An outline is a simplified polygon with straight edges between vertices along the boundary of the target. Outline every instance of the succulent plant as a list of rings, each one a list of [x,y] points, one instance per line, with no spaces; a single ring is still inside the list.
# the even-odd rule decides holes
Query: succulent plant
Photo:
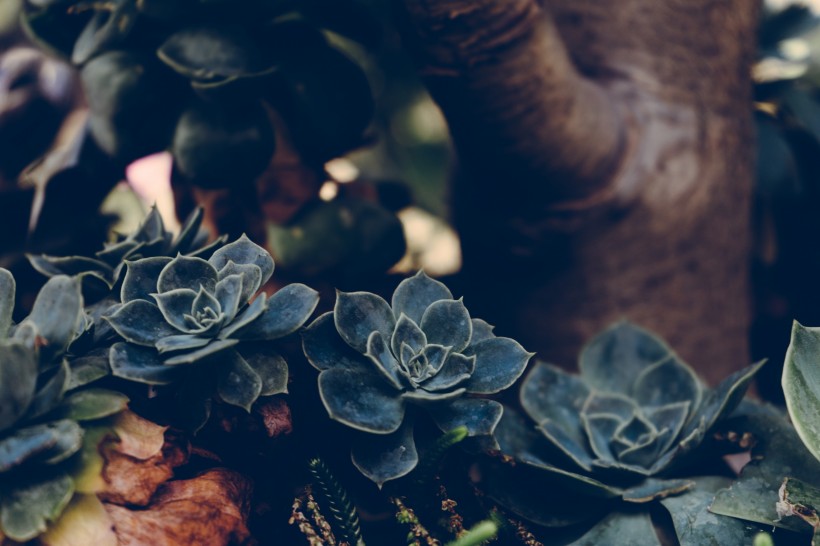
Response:
[[[15,281],[8,271],[0,268],[0,535],[22,542],[32,539],[46,531],[48,523],[56,521],[73,496],[76,489],[72,474],[76,471],[84,441],[84,426],[125,410],[128,400],[123,394],[96,388],[81,388],[88,379],[73,376],[67,358],[67,350],[85,324],[79,281],[65,276],[55,276],[47,282],[36,299],[31,315],[18,325],[12,325],[11,315],[14,305]]]
[[[227,237],[223,236],[208,244],[208,234],[201,226],[204,211],[199,207],[189,215],[176,238],[166,230],[160,212],[153,206],[146,218],[135,232],[127,236],[119,235],[117,241],[107,245],[92,257],[78,256],[60,257],[41,255],[28,255],[29,261],[37,271],[49,277],[60,275],[81,276],[85,285],[90,288],[94,295],[106,294],[116,286],[123,274],[126,262],[148,257],[185,255],[189,256],[208,257],[226,241]]]
[[[495,336],[486,321],[472,318],[461,300],[455,300],[446,285],[420,273],[399,283],[392,297],[392,306],[377,295],[368,292],[338,293],[334,310],[317,318],[303,333],[303,349],[310,363],[320,371],[318,382],[321,398],[331,418],[364,433],[353,445],[352,458],[359,471],[379,485],[409,473],[419,463],[413,436],[413,418],[406,416],[410,407],[419,407],[427,411],[442,430],[447,431],[463,425],[472,437],[490,436],[501,417],[503,407],[497,401],[469,396],[497,393],[511,386],[522,373],[532,355],[513,339]]]
[[[489,494],[518,514],[545,525],[562,526],[600,515],[601,504],[619,500],[635,503],[643,503],[684,493],[696,486],[696,480],[678,472],[719,421],[728,416],[741,401],[751,380],[763,363],[755,364],[733,374],[712,390],[704,386],[693,371],[661,340],[649,332],[627,322],[619,322],[596,336],[584,347],[579,360],[580,375],[571,374],[549,364],[536,362],[521,385],[520,402],[530,421],[508,410],[494,434],[502,452],[516,461],[515,470],[492,478],[488,487]],[[534,487],[544,487],[544,483],[561,483],[562,494],[558,499],[533,502]],[[588,510],[560,514],[560,504],[570,499],[586,499]]]
[[[109,356],[112,373],[117,377],[152,385],[164,385],[182,382],[179,393],[181,414],[188,427],[197,430],[207,419],[214,390],[222,401],[248,410],[259,397],[285,392],[288,374],[287,366],[282,357],[265,342],[293,333],[305,323],[318,303],[318,293],[303,284],[289,284],[270,297],[257,291],[273,274],[274,263],[269,253],[244,236],[218,250],[207,260],[187,256],[146,258],[128,262],[121,290],[121,304],[104,318],[125,341],[116,343],[111,347]]]

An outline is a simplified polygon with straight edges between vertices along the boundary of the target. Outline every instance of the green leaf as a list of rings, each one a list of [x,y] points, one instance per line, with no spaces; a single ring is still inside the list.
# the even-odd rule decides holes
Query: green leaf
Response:
[[[418,463],[418,455],[413,436],[413,426],[408,420],[397,430],[391,434],[359,436],[353,444],[351,455],[353,463],[362,474],[381,488],[385,482],[399,478],[411,472]]]
[[[778,514],[782,517],[794,516],[804,521],[812,528],[814,537],[812,541],[813,546],[820,537],[820,515],[818,515],[818,507],[820,507],[820,489],[814,486],[793,478],[786,478],[779,490],[780,499],[777,506]]]
[[[183,368],[176,366],[166,366],[161,359],[156,350],[120,342],[113,345],[110,350],[109,359],[112,375],[128,380],[151,385],[165,385],[173,383],[180,379],[184,372]]]
[[[426,335],[428,344],[438,344],[451,347],[453,352],[461,352],[468,346],[472,335],[472,324],[469,313],[461,300],[440,300],[433,303],[426,309],[420,323],[420,327]]]
[[[13,275],[6,269],[0,268],[0,340],[5,339],[8,335],[9,329],[12,324],[12,314],[14,309],[16,285]]]
[[[47,343],[39,349],[41,362],[51,362],[54,357],[63,353],[74,338],[83,315],[83,302],[80,282],[75,278],[60,275],[50,278],[38,294],[30,314],[26,320],[36,325],[38,333]]]
[[[264,383],[260,377],[238,352],[230,350],[222,359],[220,363],[220,373],[217,385],[217,391],[221,399],[226,403],[240,407],[250,412],[252,404],[259,398]]]
[[[475,345],[473,352],[476,358],[475,369],[470,378],[464,385],[469,392],[480,394],[494,394],[510,387],[523,373],[529,361],[535,354],[527,352],[518,342],[509,338],[498,337],[483,341]]]
[[[55,477],[37,481],[4,493],[0,499],[0,524],[5,535],[13,540],[24,542],[32,539],[46,531],[48,522],[56,521],[73,496],[74,487],[71,478],[65,475],[59,475]]]
[[[330,417],[335,420],[356,429],[376,434],[384,434],[395,432],[400,426],[403,420],[405,411],[404,404],[399,392],[374,371],[352,368],[335,367],[322,372],[318,380],[320,395]]]
[[[6,437],[0,441],[0,473],[7,472],[24,462],[36,456],[50,464],[58,462],[77,452],[81,448],[82,431],[77,423],[66,420],[61,420],[32,426],[15,431],[13,435]]]
[[[807,328],[794,321],[790,344],[786,355],[782,378],[782,384],[788,410],[795,428],[804,444],[815,457],[820,459],[820,328]]]
[[[344,341],[360,353],[365,353],[367,349],[367,342],[371,332],[380,331],[386,341],[391,339],[395,324],[393,313],[386,301],[377,295],[366,292],[355,292],[349,293],[338,291],[334,312],[334,318],[337,331]]]
[[[442,283],[427,276],[421,269],[417,274],[402,281],[395,290],[392,297],[392,308],[395,316],[398,320],[403,313],[416,324],[420,323],[427,308],[433,303],[440,300],[452,300],[453,296],[449,289]]]
[[[129,401],[128,397],[120,393],[103,389],[87,389],[72,394],[65,399],[62,408],[64,417],[77,421],[90,421],[110,416],[126,409]]]
[[[754,536],[766,527],[746,523],[740,520],[710,513],[708,509],[716,491],[729,485],[730,480],[718,477],[696,478],[694,489],[678,496],[671,496],[661,500],[661,504],[670,512],[680,546],[700,546],[708,544],[720,545],[741,544],[751,544]]]
[[[318,292],[302,284],[294,283],[285,286],[279,290],[268,299],[267,309],[261,316],[243,328],[236,331],[234,335],[239,338],[247,339],[271,340],[280,338],[297,331],[308,319],[320,301]]]
[[[646,330],[626,321],[621,321],[608,328],[594,337],[582,350],[579,362],[580,371],[584,381],[591,387],[600,390],[621,393],[628,396],[638,375],[646,368],[655,363],[665,359],[672,354],[672,350],[659,338]]]
[[[18,341],[3,340],[0,344],[0,431],[7,429],[15,424],[18,420],[27,410],[34,397],[38,375],[38,363],[36,353]]]
[[[154,346],[160,339],[179,334],[179,330],[168,323],[160,307],[143,299],[135,299],[119,307],[112,315],[103,317],[120,336],[130,343],[146,346]]]
[[[341,339],[335,327],[333,312],[328,312],[315,319],[302,333],[302,344],[305,355],[311,365],[320,371],[336,367],[351,368],[366,368],[369,364],[362,356]]]
[[[64,359],[58,367],[42,375],[47,378],[44,383],[42,378],[38,381],[42,384],[37,391],[28,409],[26,416],[26,420],[32,420],[47,413],[56,407],[62,400],[63,395],[67,390],[71,373],[67,360]]]
[[[70,367],[69,381],[66,390],[72,390],[91,383],[109,375],[110,369],[109,370],[108,348],[100,348],[91,351],[87,354],[72,360]]]

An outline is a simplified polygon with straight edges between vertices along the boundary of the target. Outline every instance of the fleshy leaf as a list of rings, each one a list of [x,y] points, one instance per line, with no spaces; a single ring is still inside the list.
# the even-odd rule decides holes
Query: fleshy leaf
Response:
[[[269,280],[273,273],[274,269],[274,262],[270,255],[265,249],[254,243],[244,234],[239,239],[222,247],[212,255],[209,261],[217,271],[221,271],[230,262],[240,265],[245,264],[252,264],[258,266],[261,272],[260,286],[265,284]]]
[[[376,374],[369,370],[335,367],[322,372],[319,377],[319,389],[322,400],[331,418],[356,429],[377,434],[385,434],[397,431],[404,417],[404,402],[397,392]]]
[[[287,392],[287,388],[289,372],[287,363],[280,355],[266,346],[260,346],[259,350],[251,352],[247,352],[243,349],[242,355],[250,367],[258,374],[262,381],[262,385],[260,396],[270,396]]]
[[[671,357],[650,366],[642,371],[637,378],[633,387],[633,396],[640,406],[657,406],[677,402],[690,401],[693,407],[698,407],[701,397],[701,383],[692,369],[675,357]]]
[[[335,367],[350,368],[363,368],[368,366],[367,362],[362,356],[343,341],[336,331],[333,313],[328,312],[315,319],[302,333],[302,340],[303,350],[310,364],[315,368],[321,371]]]
[[[790,344],[786,355],[782,378],[782,384],[789,413],[795,428],[801,439],[814,456],[820,460],[820,420],[817,415],[820,408],[820,363],[817,358],[820,353],[820,328],[806,328],[795,321],[793,325]]]
[[[36,353],[18,341],[6,341],[0,342],[0,432],[13,425],[27,410],[34,397],[38,375],[38,365]]]
[[[109,360],[108,356],[109,348],[105,347],[92,350],[84,356],[73,359],[70,366],[71,371],[66,389],[71,390],[91,383],[109,375]]]
[[[365,353],[367,349],[367,341],[371,333],[375,331],[381,332],[385,339],[391,339],[395,324],[393,313],[388,304],[381,297],[365,292],[355,292],[351,293],[337,292],[337,298],[334,310],[334,317],[336,328],[339,334],[346,343],[361,353]]]
[[[578,376],[566,372],[554,366],[537,361],[522,383],[520,394],[520,403],[527,414],[538,424],[547,418],[557,426],[563,429],[564,433],[572,439],[575,445],[583,446],[585,442],[580,413],[589,395],[589,389]]]
[[[165,366],[155,349],[142,347],[120,342],[113,345],[110,350],[109,361],[112,373],[114,376],[129,380],[152,385],[161,385],[170,384],[181,378],[182,369],[174,366]]]
[[[435,375],[423,382],[421,386],[426,390],[431,391],[443,391],[458,386],[470,377],[474,370],[476,357],[472,356],[468,357],[457,353],[449,355],[444,364]]]
[[[218,279],[217,270],[207,261],[200,258],[179,255],[166,265],[159,276],[157,282],[157,289],[159,293],[164,293],[178,289],[187,289],[197,292],[201,285],[206,291],[213,292]]]
[[[610,443],[617,429],[621,426],[622,422],[620,417],[616,415],[600,413],[598,414],[583,414],[582,416],[590,446],[597,457],[604,460],[615,461],[615,455],[612,451]]]
[[[491,394],[499,392],[509,387],[520,377],[533,354],[526,352],[519,343],[509,338],[498,337],[483,341],[475,345],[474,352],[476,359],[475,369],[471,377],[465,384],[468,392],[482,394]]]
[[[487,436],[492,435],[502,416],[503,406],[495,401],[484,399],[462,397],[450,403],[437,406],[431,408],[431,413],[436,423],[442,431],[447,432],[461,426],[467,427],[470,436]]]
[[[159,353],[166,353],[187,350],[195,349],[203,347],[212,341],[213,339],[191,334],[180,334],[161,338],[155,345]]]
[[[669,480],[663,480],[650,478],[640,484],[625,491],[622,497],[625,501],[633,503],[645,503],[660,499],[662,499],[689,491],[695,486],[695,481],[683,479]]]
[[[427,345],[428,341],[426,336],[419,326],[405,314],[401,314],[397,321],[390,341],[390,345],[393,354],[398,358],[401,354],[401,350],[402,344],[407,344],[414,353],[418,353]]]
[[[239,309],[248,299],[242,300],[242,291],[243,283],[242,276],[237,274],[225,276],[218,281],[215,290],[215,296],[219,303],[222,311],[225,316],[226,323],[230,323],[235,317]]]
[[[83,315],[83,302],[80,283],[77,279],[64,276],[57,276],[51,278],[43,287],[37,296],[30,314],[26,321],[30,321],[36,325],[39,335],[46,340],[46,344],[40,348],[40,354],[41,362],[50,362],[55,356],[63,353],[74,338]]]
[[[392,434],[374,436],[360,437],[353,444],[352,455],[352,462],[361,473],[381,488],[385,482],[402,477],[412,471],[418,463],[418,455],[413,437],[413,425],[408,421]]]
[[[392,308],[397,320],[403,313],[418,325],[421,321],[425,311],[432,303],[441,300],[452,300],[453,296],[449,289],[442,283],[427,276],[423,271],[419,271],[416,275],[402,281],[395,290],[392,297]]]
[[[382,334],[378,331],[374,331],[370,335],[368,340],[366,356],[371,360],[377,372],[394,387],[399,390],[403,390],[404,386],[402,380],[402,372],[398,362],[389,349]]]
[[[152,294],[163,317],[163,321],[172,326],[179,332],[192,334],[197,333],[201,329],[183,318],[191,313],[197,294],[194,290],[187,288],[179,288],[156,294]]]
[[[454,390],[446,392],[429,392],[422,389],[409,390],[401,394],[401,397],[406,400],[421,405],[434,405],[459,398],[467,391],[463,388],[459,388]]]
[[[550,419],[546,419],[539,424],[538,428],[544,437],[558,452],[563,454],[567,459],[588,472],[592,471],[592,458],[585,448],[587,444],[587,440],[585,436],[581,437],[574,434],[570,435],[567,429],[562,425]]]
[[[12,315],[15,303],[16,284],[13,275],[6,269],[0,268],[0,340],[6,338],[12,323]]]
[[[473,318],[472,320],[473,332],[470,344],[472,346],[479,342],[496,337],[493,332],[495,326],[492,326],[482,319]]]
[[[164,363],[170,366],[190,364],[202,360],[212,358],[238,344],[240,340],[230,339],[216,340],[201,348],[190,352],[185,352],[165,360]]]
[[[596,525],[581,538],[571,542],[571,546],[596,546],[608,544],[621,544],[633,546],[662,546],[657,536],[649,512],[627,513],[613,512]]]
[[[70,374],[69,366],[67,361],[64,358],[60,365],[48,372],[50,375],[46,381],[42,383],[42,379],[39,380],[42,384],[37,391],[26,413],[25,420],[31,420],[47,413],[56,407],[62,400],[63,395],[67,389]],[[0,377],[0,390],[2,390],[2,380]],[[2,399],[2,394],[0,394],[0,399]]]
[[[77,421],[87,421],[99,419],[118,413],[126,408],[128,404],[128,397],[118,392],[102,389],[85,389],[69,395],[64,402],[61,410],[64,417]]]
[[[453,352],[461,352],[469,345],[472,334],[472,323],[468,312],[461,300],[440,300],[431,304],[424,313],[420,325],[427,337],[427,342],[431,344],[438,344],[451,347]]]
[[[218,279],[223,280],[234,275],[238,275],[242,278],[241,292],[239,298],[239,309],[251,299],[261,286],[262,273],[260,268],[253,264],[237,264],[233,262],[228,262],[223,268],[219,270]]]
[[[593,338],[582,350],[579,363],[580,372],[586,382],[593,388],[605,391],[610,391],[628,394],[637,376],[648,366],[666,358],[673,352],[661,339],[629,322],[622,321],[608,328]]]
[[[257,399],[262,391],[263,383],[260,377],[238,352],[230,351],[223,358],[224,362],[220,362],[220,374],[217,384],[217,391],[221,399],[226,403],[240,407],[250,412],[251,406]]]
[[[23,462],[35,456],[50,463],[56,463],[77,452],[80,448],[82,437],[82,430],[77,423],[67,420],[61,420],[32,426],[15,431],[13,435],[0,440],[0,474],[9,471]]]
[[[224,339],[231,337],[237,332],[256,321],[266,311],[268,303],[266,294],[263,292],[258,295],[249,306],[244,309],[230,324],[222,328],[217,337]]]
[[[180,253],[185,255],[196,245],[197,239],[201,232],[200,228],[204,215],[204,207],[198,206],[187,216],[170,250],[173,254]]]
[[[313,312],[319,301],[319,294],[314,290],[302,284],[295,283],[285,286],[268,299],[267,308],[261,316],[242,329],[236,331],[235,336],[241,339],[250,339],[271,340],[280,338],[297,331],[307,320]]]
[[[609,414],[616,415],[621,421],[628,421],[639,409],[633,400],[625,396],[618,394],[593,391],[591,392],[581,411],[586,414]]]
[[[679,435],[686,421],[690,408],[690,402],[678,402],[678,403],[661,406],[647,410],[643,413],[651,421],[658,430],[666,429],[670,431],[667,443],[661,446],[660,451],[664,452],[671,447],[672,443]]]
[[[130,262],[126,262],[126,271],[121,290],[121,299],[122,303],[127,303],[134,300],[141,299],[151,302],[153,301],[150,295],[157,292],[157,284],[158,278],[164,267],[168,265],[171,261],[171,257],[151,257]]]
[[[73,495],[74,487],[71,478],[65,475],[58,476],[28,483],[24,486],[13,489],[0,500],[0,526],[7,537],[17,541],[24,542],[32,539],[46,531],[47,522],[55,521],[67,505]]]
[[[139,299],[130,302],[120,307],[111,315],[104,318],[119,335],[128,342],[146,346],[153,346],[158,340],[178,334],[178,330],[167,323],[159,307],[147,301]]]

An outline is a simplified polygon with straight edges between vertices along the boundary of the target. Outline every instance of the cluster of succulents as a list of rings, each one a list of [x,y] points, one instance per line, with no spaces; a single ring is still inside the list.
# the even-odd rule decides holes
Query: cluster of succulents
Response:
[[[124,410],[129,400],[121,393],[87,386],[99,375],[74,373],[69,358],[73,344],[84,332],[86,322],[79,281],[65,276],[54,276],[41,290],[28,317],[16,325],[11,322],[15,299],[15,281],[8,271],[0,268],[0,535],[21,542],[31,540],[46,531],[48,524],[57,520],[74,495],[76,487],[74,476],[78,470],[77,461],[83,448],[85,428]]]
[[[363,474],[378,484],[404,476],[417,466],[418,456],[414,441],[412,408],[424,409],[444,432],[465,425],[472,437],[491,436],[502,415],[502,405],[496,401],[472,396],[497,393],[511,386],[523,372],[532,355],[512,339],[495,336],[486,321],[472,318],[461,300],[455,300],[447,286],[420,273],[399,283],[389,304],[379,296],[366,292],[338,293],[334,310],[317,318],[303,333],[303,347],[309,362],[320,371],[319,388],[322,400],[331,418],[368,435],[353,444],[352,461]]]

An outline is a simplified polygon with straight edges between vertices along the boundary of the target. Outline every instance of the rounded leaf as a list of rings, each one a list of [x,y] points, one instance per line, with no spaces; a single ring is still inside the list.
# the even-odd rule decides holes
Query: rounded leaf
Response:
[[[62,474],[54,476],[38,479],[23,486],[14,488],[0,499],[0,526],[4,534],[10,539],[21,542],[26,542],[46,531],[47,523],[55,521],[68,504],[74,492],[74,485],[72,480],[69,476]]]
[[[397,431],[404,418],[404,403],[398,392],[373,371],[367,370],[337,367],[322,371],[319,377],[319,389],[322,400],[331,418],[355,429],[376,434],[387,434]]]
[[[263,383],[260,377],[238,352],[232,351],[225,354],[220,365],[220,373],[217,384],[217,391],[221,399],[226,403],[240,407],[250,412],[251,406],[257,399],[262,391]]]
[[[517,342],[508,338],[498,337],[483,341],[475,345],[473,352],[476,358],[475,369],[471,377],[464,385],[470,393],[490,394],[499,392],[511,386],[521,376],[534,353],[529,353]]]
[[[412,471],[418,463],[418,455],[413,437],[413,426],[408,422],[392,434],[359,436],[354,443],[351,454],[352,462],[361,473],[381,488],[385,482],[402,477]]]
[[[209,260],[216,270],[221,272],[223,268],[232,262],[238,265],[251,264],[256,265],[262,273],[260,283],[262,285],[268,281],[272,275],[274,270],[274,262],[270,254],[265,249],[253,242],[244,234],[240,238],[235,241],[224,246],[215,252]]]
[[[386,301],[377,295],[366,292],[357,292],[347,293],[339,291],[334,309],[334,318],[336,329],[345,342],[360,353],[365,353],[367,349],[367,342],[371,332],[379,331],[385,339],[391,339],[396,322],[392,311]]]
[[[122,303],[127,303],[131,301],[139,299],[151,302],[151,294],[156,293],[158,289],[157,282],[160,274],[164,268],[171,262],[172,258],[171,257],[151,257],[129,262],[126,262],[126,271],[121,290],[121,299]]]
[[[467,427],[469,436],[487,436],[492,435],[502,416],[504,406],[493,400],[463,397],[449,403],[431,408],[431,413],[436,423],[442,431],[447,432],[461,426]]]
[[[175,335],[179,333],[178,329],[169,324],[158,306],[141,299],[133,300],[118,308],[112,315],[103,317],[122,338],[131,343],[146,346],[152,346],[160,340],[166,337]]]
[[[202,287],[207,291],[213,293],[218,279],[217,270],[207,261],[200,258],[179,255],[164,267],[157,280],[157,292],[162,293],[178,289],[188,289],[196,292]]]
[[[34,397],[38,374],[38,363],[36,353],[21,342],[5,340],[0,345],[0,432],[14,425],[27,410]]]
[[[423,315],[420,326],[426,335],[428,343],[451,347],[453,352],[461,352],[468,346],[472,335],[472,323],[468,312],[461,300],[440,300],[430,305]]]
[[[156,350],[121,342],[113,345],[110,350],[109,359],[112,375],[128,380],[151,385],[163,385],[170,384],[180,379],[184,370],[179,367],[164,365]]]
[[[335,367],[356,368],[366,368],[368,364],[361,354],[352,349],[349,345],[345,343],[336,331],[333,312],[328,312],[315,319],[302,333],[302,343],[303,351],[310,364],[315,368],[321,371]]]
[[[402,281],[395,290],[392,297],[392,309],[397,319],[403,313],[417,324],[420,323],[426,309],[433,303],[440,300],[453,300],[452,293],[444,284],[429,277],[423,271],[419,271],[416,275]]]
[[[294,283],[281,288],[269,298],[267,308],[261,316],[242,329],[236,331],[235,336],[242,339],[248,339],[271,340],[280,338],[297,331],[308,319],[320,301],[318,292],[302,284]]]

